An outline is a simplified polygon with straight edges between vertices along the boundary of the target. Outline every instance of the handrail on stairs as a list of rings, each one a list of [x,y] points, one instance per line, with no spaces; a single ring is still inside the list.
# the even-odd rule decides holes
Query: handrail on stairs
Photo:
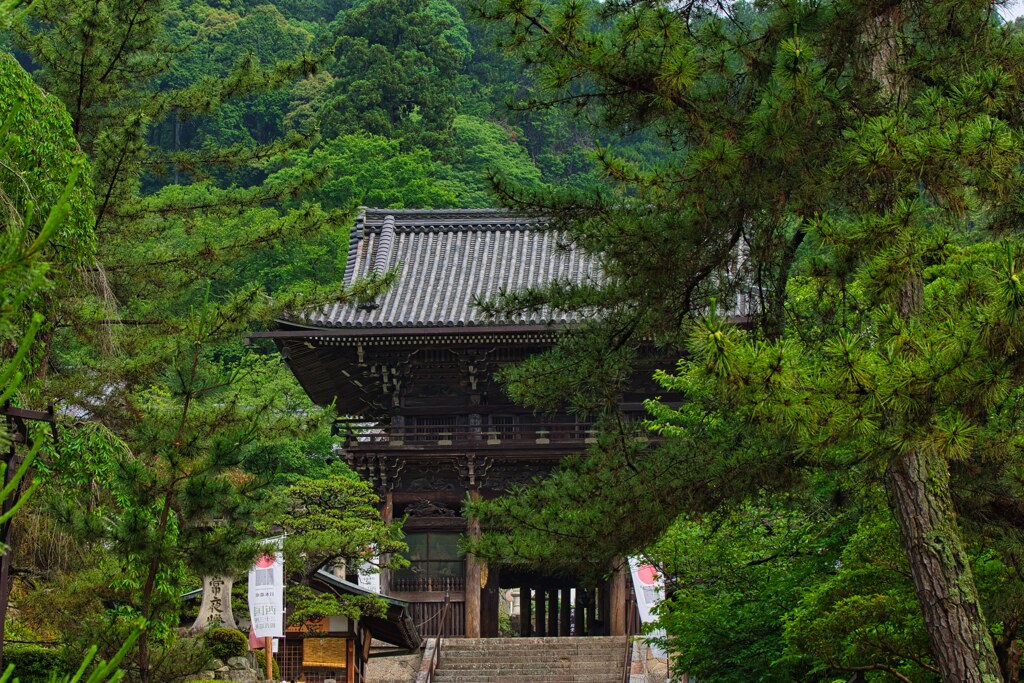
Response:
[[[441,612],[438,629],[438,634],[432,641],[427,643],[427,647],[429,654],[425,652],[425,658],[430,657],[425,667],[422,667],[420,672],[416,679],[416,683],[433,683],[436,670],[440,665],[442,657],[442,643],[447,623],[450,606],[450,596],[448,591],[445,591],[444,605]]]
[[[622,683],[629,683],[631,674],[633,645],[631,636],[627,634],[625,639],[626,641],[624,657],[624,666],[623,670]]]

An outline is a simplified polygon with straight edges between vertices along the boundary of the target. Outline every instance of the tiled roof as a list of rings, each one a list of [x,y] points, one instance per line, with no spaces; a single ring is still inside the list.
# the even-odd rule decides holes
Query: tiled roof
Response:
[[[364,209],[352,230],[345,276],[346,284],[370,274],[398,268],[398,282],[371,304],[332,304],[316,312],[291,319],[291,323],[322,328],[468,327],[490,325],[540,325],[572,322],[573,315],[544,309],[508,319],[491,319],[482,313],[475,302],[494,297],[502,291],[541,286],[556,281],[585,282],[599,278],[596,260],[565,243],[559,232],[545,229],[544,221],[515,215],[498,210],[416,210]]]

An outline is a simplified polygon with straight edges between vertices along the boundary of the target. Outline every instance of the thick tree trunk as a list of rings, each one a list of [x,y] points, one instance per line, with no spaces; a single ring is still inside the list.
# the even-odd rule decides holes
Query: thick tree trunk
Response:
[[[960,538],[950,492],[948,467],[944,459],[911,450],[890,460],[887,481],[931,645],[942,679],[947,683],[999,683],[1002,679],[994,647],[982,611],[969,560]]]

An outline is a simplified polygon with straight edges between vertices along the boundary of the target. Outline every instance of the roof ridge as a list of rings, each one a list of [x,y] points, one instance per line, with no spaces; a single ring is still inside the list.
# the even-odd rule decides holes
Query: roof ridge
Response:
[[[385,217],[381,230],[381,236],[378,244],[374,262],[372,272],[378,274],[382,274],[386,271],[390,256],[395,235],[395,220],[393,215],[389,215]]]

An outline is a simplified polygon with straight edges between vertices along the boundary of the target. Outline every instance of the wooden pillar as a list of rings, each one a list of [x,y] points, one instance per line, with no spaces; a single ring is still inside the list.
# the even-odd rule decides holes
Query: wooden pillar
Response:
[[[472,553],[466,553],[465,614],[465,638],[481,638],[481,576],[480,565]],[[471,540],[476,541],[480,536],[480,528],[478,520],[469,520],[467,532]],[[479,499],[479,492],[474,489],[469,492],[471,500],[475,501]]]
[[[558,589],[551,589],[548,593],[548,636],[559,636],[559,632]]]
[[[393,492],[389,489],[383,494],[381,505],[381,520],[386,524],[392,523],[394,517]],[[387,595],[391,594],[391,570],[385,568],[381,570],[380,578],[382,595]],[[390,555],[381,558],[382,565],[387,564],[390,559]]]
[[[599,635],[596,628],[596,614],[597,590],[587,590],[587,603],[585,608],[586,622],[586,634],[590,636]]]
[[[536,594],[536,624],[535,635],[539,637],[544,637],[546,633],[545,610],[546,598],[544,589],[537,589]]]
[[[619,560],[615,571],[609,579],[608,594],[608,613],[607,622],[610,636],[622,636],[627,635],[627,576],[628,564],[623,560]]]
[[[571,590],[566,588],[561,590],[560,603],[560,620],[559,631],[561,636],[570,636],[571,606]]]
[[[532,597],[530,588],[525,586],[520,588],[520,633],[522,637],[531,637],[533,632],[532,615]]]
[[[346,657],[347,665],[346,669],[347,677],[347,683],[356,683],[355,674],[354,640],[351,637],[346,640],[346,646],[347,650]]]
[[[498,567],[486,566],[487,579],[481,591],[481,638],[495,638],[499,636],[499,619],[501,596],[499,588],[500,579]]]
[[[586,635],[585,626],[585,591],[578,587],[575,594],[576,596],[574,612],[574,635],[578,636],[582,636]]]

